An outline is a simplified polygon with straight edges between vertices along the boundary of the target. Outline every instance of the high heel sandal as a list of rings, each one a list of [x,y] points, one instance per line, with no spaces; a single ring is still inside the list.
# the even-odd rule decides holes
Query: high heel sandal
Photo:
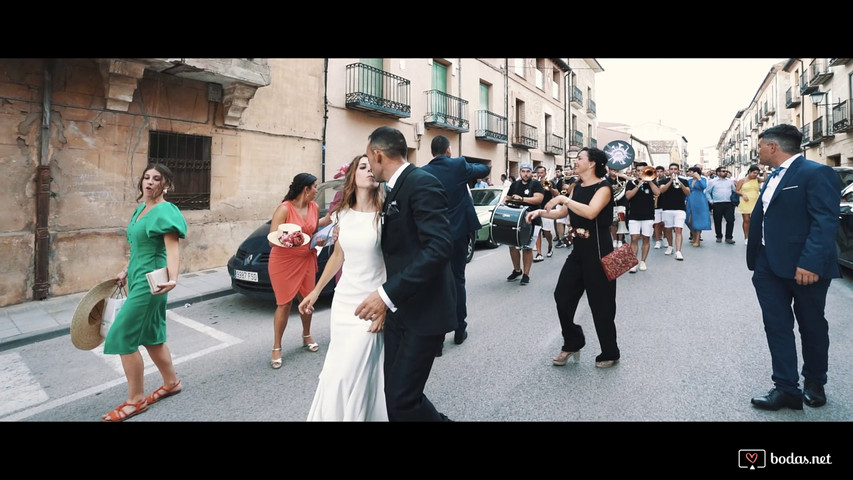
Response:
[[[304,335],[303,338],[303,348],[311,352],[317,352],[319,349],[319,344],[317,343],[307,343],[306,339],[311,337],[310,333],[309,335]]]
[[[595,363],[595,367],[602,368],[609,368],[613,366],[619,362],[619,361],[620,360],[616,359],[614,360],[610,360],[598,361]]]
[[[283,361],[282,357],[281,357],[277,359],[271,359],[270,361],[270,365],[273,369],[277,369],[281,368]],[[280,347],[278,348],[273,348],[272,350],[273,352],[277,351],[281,352],[282,348]]]
[[[567,364],[569,357],[574,357],[576,363],[578,362],[580,353],[579,351],[571,352],[562,351],[555,357],[554,357],[552,361],[554,366],[563,366]]]

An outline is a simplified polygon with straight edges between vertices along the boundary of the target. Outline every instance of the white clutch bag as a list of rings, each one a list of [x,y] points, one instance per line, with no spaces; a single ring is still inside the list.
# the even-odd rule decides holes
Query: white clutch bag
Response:
[[[160,290],[157,284],[163,284],[169,281],[168,271],[166,267],[164,267],[145,274],[148,281],[151,293],[153,294]]]

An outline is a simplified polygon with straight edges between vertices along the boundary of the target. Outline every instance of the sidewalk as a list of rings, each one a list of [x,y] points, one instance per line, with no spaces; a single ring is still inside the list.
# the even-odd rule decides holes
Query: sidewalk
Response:
[[[87,292],[81,292],[63,296],[52,297],[41,301],[36,300],[0,308],[0,351],[46,339],[69,334],[71,319],[78,303]],[[187,304],[219,297],[235,293],[231,286],[231,282],[226,266],[180,274],[178,285],[168,295],[168,309],[182,307]]]

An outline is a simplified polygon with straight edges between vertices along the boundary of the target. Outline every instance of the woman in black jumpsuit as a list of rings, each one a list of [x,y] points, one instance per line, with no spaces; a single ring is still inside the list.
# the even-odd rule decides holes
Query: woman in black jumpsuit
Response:
[[[571,355],[578,361],[580,350],[586,344],[582,327],[573,321],[581,297],[586,292],[601,350],[596,359],[596,367],[605,368],[613,366],[620,358],[615,325],[616,303],[616,282],[607,280],[599,259],[614,250],[609,227],[613,218],[613,203],[611,183],[605,177],[607,173],[607,156],[603,151],[595,148],[583,148],[575,163],[575,170],[580,182],[574,189],[570,198],[562,195],[554,198],[546,205],[547,209],[529,212],[526,219],[529,223],[538,216],[555,219],[564,217],[568,211],[572,232],[574,246],[561,271],[554,293],[558,316],[560,320],[564,342],[560,352],[553,360],[554,365],[565,365]],[[558,203],[568,208],[554,210]]]

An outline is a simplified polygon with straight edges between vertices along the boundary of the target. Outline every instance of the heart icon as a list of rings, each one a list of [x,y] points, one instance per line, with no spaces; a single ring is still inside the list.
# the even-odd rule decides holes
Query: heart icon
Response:
[[[751,452],[753,453],[747,453],[746,452],[745,457],[749,462],[754,464],[756,461],[758,457],[757,453],[755,452]]]

